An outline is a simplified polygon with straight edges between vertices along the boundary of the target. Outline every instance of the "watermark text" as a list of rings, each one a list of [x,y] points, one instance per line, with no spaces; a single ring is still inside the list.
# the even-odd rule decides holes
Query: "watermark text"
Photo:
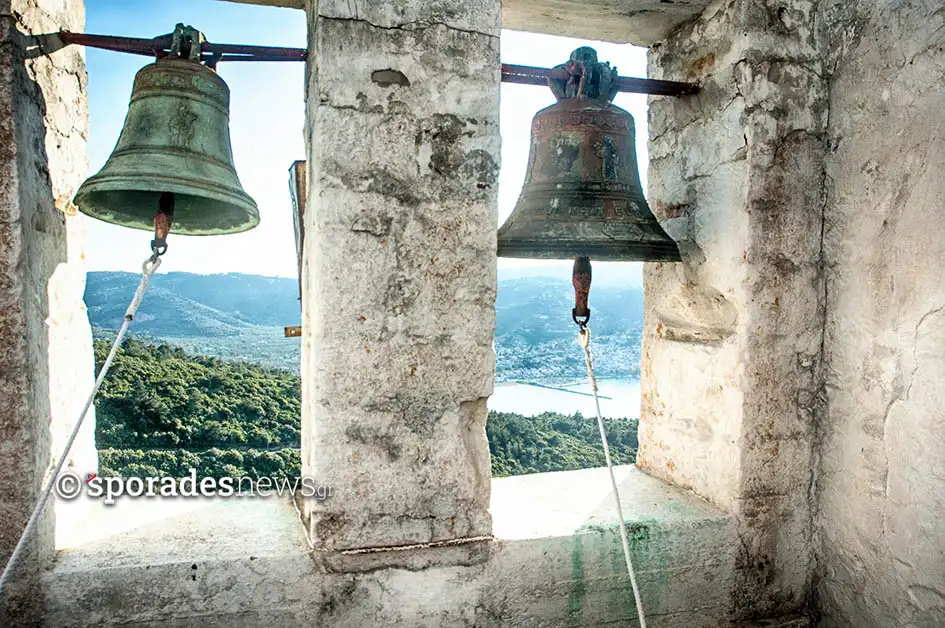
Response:
[[[207,477],[198,478],[196,469],[190,468],[188,476],[182,478],[166,477],[101,477],[95,474],[86,474],[85,478],[71,471],[65,472],[56,478],[54,490],[61,499],[72,500],[84,493],[89,498],[102,499],[104,504],[113,505],[118,498],[239,497],[280,497],[284,495],[299,495],[303,498],[325,500],[332,496],[332,488],[320,484],[312,477],[223,477],[219,478]]]

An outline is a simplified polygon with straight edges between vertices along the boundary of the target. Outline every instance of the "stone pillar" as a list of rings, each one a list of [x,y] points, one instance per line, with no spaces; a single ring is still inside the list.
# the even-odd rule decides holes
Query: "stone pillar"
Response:
[[[85,147],[88,124],[83,49],[62,47],[57,37],[43,35],[65,29],[81,32],[84,26],[84,4],[78,0],[8,0],[0,3],[0,453],[5,465],[0,484],[0,564],[5,564],[33,508],[45,472],[61,448],[92,385],[94,370],[90,329],[82,300],[85,278],[82,260],[82,223],[69,202],[87,170]],[[0,603],[0,625],[34,625],[39,623],[39,598],[33,580],[54,550],[53,509],[51,502],[20,567],[14,574],[10,595]],[[68,462],[80,473],[95,469],[94,419],[90,416]]]
[[[362,550],[363,561],[402,562],[411,552],[374,552],[378,549],[487,538],[491,535],[489,452],[484,430],[494,375],[494,332],[496,199],[499,152],[499,0],[451,0],[395,2],[323,0],[309,3],[310,47],[308,102],[309,189],[304,258],[303,339],[303,473],[333,488],[330,500],[303,502],[310,538],[318,551]],[[468,561],[484,544],[459,543],[453,559],[437,552],[436,562]]]
[[[739,618],[772,616],[799,610],[807,603],[811,573],[815,420],[822,405],[819,371],[824,319],[824,281],[821,267],[826,90],[813,24],[813,2],[805,0],[766,1],[734,0],[715,3],[699,20],[651,50],[650,70],[652,77],[701,82],[701,95],[683,99],[656,98],[651,101],[649,190],[651,205],[681,246],[684,263],[648,265],[645,272],[646,293],[639,464],[645,471],[692,490],[738,516],[740,538],[733,611]]]

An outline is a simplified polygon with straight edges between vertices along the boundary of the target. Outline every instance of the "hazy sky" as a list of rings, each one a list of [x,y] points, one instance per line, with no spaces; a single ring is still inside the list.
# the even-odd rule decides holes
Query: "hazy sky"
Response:
[[[303,63],[221,63],[218,71],[231,90],[230,130],[235,163],[243,187],[259,204],[261,226],[244,234],[209,237],[173,237],[161,270],[203,273],[236,272],[295,278],[297,269],[287,171],[294,160],[305,159],[304,138]],[[87,0],[87,33],[149,38],[172,31],[178,21],[202,30],[210,42],[306,47],[306,21],[303,11],[254,6],[211,0]],[[148,58],[88,48],[87,55],[91,128],[89,142],[90,174],[97,172],[111,153],[123,124],[135,72],[149,62]],[[538,110],[555,102],[548,88],[503,84],[501,110],[502,158],[499,197],[499,224],[512,212],[520,191],[528,158],[530,121]],[[646,76],[645,49],[510,31],[501,32],[502,62],[547,67],[566,61],[573,48],[589,44],[598,50],[600,61],[609,61],[624,76]],[[150,234],[88,219],[87,259],[89,270],[137,270],[149,250]],[[645,185],[646,143],[646,96],[619,94],[615,103],[631,112],[636,120],[638,156]],[[570,262],[542,262],[499,259],[499,268],[567,276]],[[628,284],[639,285],[641,264],[599,264],[595,264],[596,277],[619,277]]]

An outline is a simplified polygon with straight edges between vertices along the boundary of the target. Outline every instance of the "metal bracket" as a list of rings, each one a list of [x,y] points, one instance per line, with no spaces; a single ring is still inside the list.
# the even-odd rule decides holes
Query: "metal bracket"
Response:
[[[172,35],[172,40],[170,56],[176,56],[200,63],[204,44],[206,44],[206,39],[203,33],[191,26],[186,26],[182,23],[178,23]]]

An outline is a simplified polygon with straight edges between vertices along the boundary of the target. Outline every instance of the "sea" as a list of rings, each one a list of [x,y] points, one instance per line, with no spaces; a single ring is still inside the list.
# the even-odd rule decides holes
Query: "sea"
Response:
[[[501,412],[512,412],[528,416],[533,416],[549,411],[564,414],[573,414],[578,412],[587,417],[596,417],[594,400],[590,386],[587,382],[566,385],[523,382],[497,384],[488,404],[489,409]],[[638,418],[640,410],[640,384],[638,380],[622,379],[598,379],[598,393],[602,416],[617,418]]]

